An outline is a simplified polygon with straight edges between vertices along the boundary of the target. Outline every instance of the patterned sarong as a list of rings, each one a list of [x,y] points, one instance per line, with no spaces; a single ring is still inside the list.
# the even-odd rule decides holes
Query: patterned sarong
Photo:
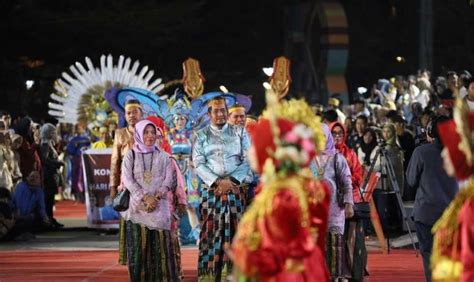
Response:
[[[326,245],[326,263],[332,280],[339,279],[345,279],[350,277],[350,274],[345,256],[345,247],[344,238],[342,234],[335,233],[329,232],[327,236]]]
[[[201,196],[202,202],[200,207],[202,218],[202,227],[200,235],[199,246],[198,271],[199,281],[227,281],[227,275],[231,273],[232,269],[232,264],[230,259],[224,251],[224,245],[230,246],[232,239],[236,232],[237,226],[245,207],[245,193],[246,187],[242,186],[239,188],[240,194],[231,193],[216,197],[213,188],[209,188],[206,184],[201,191]]]
[[[131,281],[181,281],[180,268],[178,267],[177,256],[179,250],[177,250],[171,232],[166,230],[152,230],[139,224],[136,224],[130,221],[125,221],[129,276]]]

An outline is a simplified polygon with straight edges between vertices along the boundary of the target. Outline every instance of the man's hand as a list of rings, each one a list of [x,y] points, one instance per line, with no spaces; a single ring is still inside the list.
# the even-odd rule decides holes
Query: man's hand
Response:
[[[352,218],[354,216],[354,212],[353,205],[348,203],[345,203],[345,218]]]
[[[230,191],[234,192],[237,187],[238,189],[238,185],[233,182],[228,178],[223,178],[219,183],[218,188],[221,194],[226,194],[230,192]]]
[[[110,195],[111,199],[114,199],[116,197],[117,193],[117,186],[110,186]]]

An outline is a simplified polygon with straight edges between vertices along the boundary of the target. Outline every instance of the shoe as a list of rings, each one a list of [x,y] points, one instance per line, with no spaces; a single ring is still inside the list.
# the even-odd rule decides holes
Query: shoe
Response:
[[[52,227],[55,228],[63,228],[64,226],[64,224],[58,223],[60,222],[56,221],[56,219],[53,219],[51,223]]]

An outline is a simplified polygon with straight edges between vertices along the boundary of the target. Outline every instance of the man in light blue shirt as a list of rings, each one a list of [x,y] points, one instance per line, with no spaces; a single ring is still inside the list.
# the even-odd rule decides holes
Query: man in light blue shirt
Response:
[[[208,104],[208,114],[210,118],[210,124],[196,133],[192,156],[195,169],[198,176],[204,183],[201,193],[201,206],[202,224],[199,245],[198,275],[200,280],[211,281],[224,281],[232,269],[232,264],[230,259],[224,251],[224,244],[230,244],[237,228],[238,223],[245,207],[246,190],[249,184],[253,179],[247,159],[247,151],[250,146],[250,140],[246,131],[243,127],[227,124],[228,110],[224,97],[218,97],[211,100]]]

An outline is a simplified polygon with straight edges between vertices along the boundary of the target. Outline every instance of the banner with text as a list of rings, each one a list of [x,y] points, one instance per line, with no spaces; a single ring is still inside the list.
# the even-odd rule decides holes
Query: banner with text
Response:
[[[113,229],[118,229],[120,216],[112,207],[112,200],[109,195],[109,186],[110,164],[112,149],[89,149],[83,152],[82,157],[85,191],[87,215],[87,226],[92,228]]]

